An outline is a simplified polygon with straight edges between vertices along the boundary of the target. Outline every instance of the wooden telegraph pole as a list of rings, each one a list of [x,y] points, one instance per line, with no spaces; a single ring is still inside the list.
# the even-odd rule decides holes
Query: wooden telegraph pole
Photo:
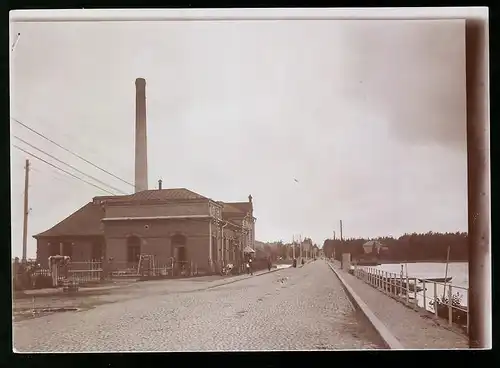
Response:
[[[28,219],[29,210],[28,203],[29,172],[29,168],[30,164],[28,159],[26,159],[25,168],[25,177],[24,200],[24,208],[23,239],[22,261],[26,263],[27,253],[27,239]]]

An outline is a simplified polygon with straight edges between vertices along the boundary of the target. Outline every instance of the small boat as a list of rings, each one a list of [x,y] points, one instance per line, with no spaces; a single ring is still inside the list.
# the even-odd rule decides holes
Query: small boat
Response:
[[[449,282],[451,281],[453,277],[447,277],[445,278],[427,278],[419,279],[419,281],[426,281],[439,282],[443,283],[445,282]]]

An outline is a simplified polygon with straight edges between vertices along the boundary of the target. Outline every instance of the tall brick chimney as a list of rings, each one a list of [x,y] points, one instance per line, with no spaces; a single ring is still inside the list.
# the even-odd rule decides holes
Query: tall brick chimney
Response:
[[[147,135],[146,112],[146,81],[142,78],[137,78],[135,82],[136,90],[136,120],[135,143],[135,192],[143,191],[148,189],[147,151]]]

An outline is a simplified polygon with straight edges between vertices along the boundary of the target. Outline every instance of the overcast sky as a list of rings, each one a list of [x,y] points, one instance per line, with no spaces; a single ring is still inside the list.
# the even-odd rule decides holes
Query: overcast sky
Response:
[[[257,241],[291,240],[293,233],[309,236],[320,245],[339,228],[339,219],[344,221],[344,237],[389,235],[398,236],[405,232],[467,231],[466,177],[465,32],[464,21],[278,21],[71,23],[14,23],[10,39],[21,33],[12,55],[11,116],[132,184],[134,179],[135,79],[140,76],[147,80],[149,186],[153,189],[161,176],[164,188],[184,187],[211,198],[224,201],[245,201],[250,193],[254,199]],[[97,195],[108,194],[64,174],[33,158],[29,192],[30,203],[28,256],[36,255],[36,245],[31,236],[53,226]],[[12,252],[21,256],[25,154],[12,148]],[[134,189],[88,165],[11,121],[11,133],[127,193]],[[13,138],[14,143],[63,168],[72,170]]]

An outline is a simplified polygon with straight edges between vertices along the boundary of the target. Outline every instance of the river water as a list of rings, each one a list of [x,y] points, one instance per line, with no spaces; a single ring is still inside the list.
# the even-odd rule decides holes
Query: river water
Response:
[[[446,296],[448,296],[449,288],[451,284],[452,294],[459,294],[461,298],[461,306],[467,306],[468,272],[468,262],[450,262],[448,266],[448,271],[447,276],[453,278],[447,283],[446,290]],[[446,263],[407,263],[407,272],[410,279],[415,277],[420,279],[433,278],[444,278],[446,270]],[[445,287],[443,283],[437,283],[435,289],[433,283],[426,283],[426,309],[433,310],[429,307],[428,302],[434,299],[434,289],[438,297],[442,297]],[[406,278],[406,268],[404,263],[397,263],[393,264],[384,264],[374,267],[363,267],[373,269],[395,274],[400,275],[402,265],[404,272]],[[423,292],[419,292],[417,296],[418,305],[424,306],[424,297]],[[422,282],[417,285],[422,286]]]

